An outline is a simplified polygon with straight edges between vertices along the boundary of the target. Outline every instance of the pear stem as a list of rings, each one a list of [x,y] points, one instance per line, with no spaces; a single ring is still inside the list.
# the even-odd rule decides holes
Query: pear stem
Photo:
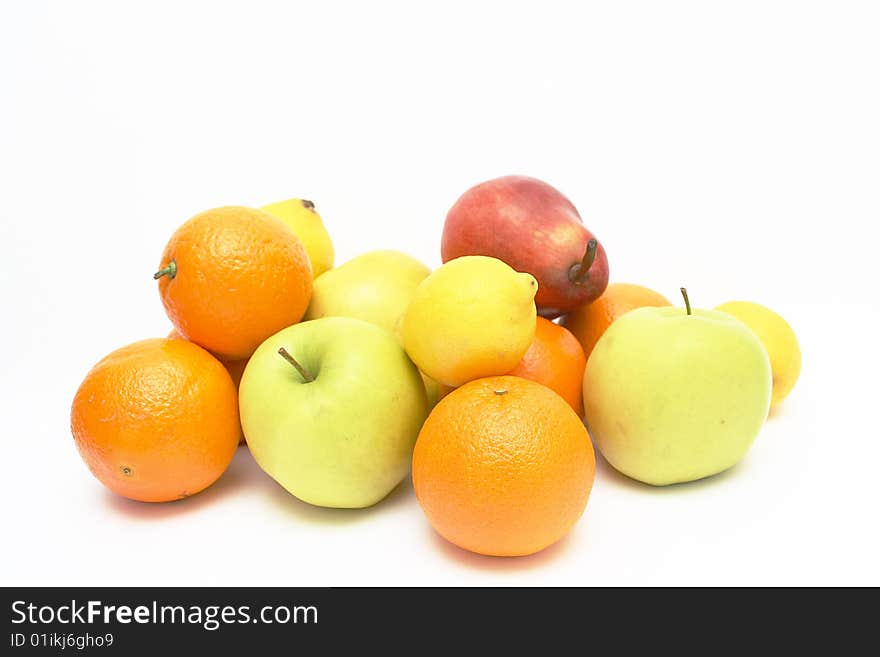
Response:
[[[598,243],[595,238],[591,238],[588,243],[583,257],[581,262],[572,266],[568,273],[571,281],[576,284],[582,284],[588,276],[589,270],[593,263],[597,253]]]
[[[175,278],[177,271],[177,266],[175,260],[171,260],[165,267],[156,272],[153,276],[154,280],[157,280],[163,276],[167,276],[171,280]]]
[[[681,286],[680,291],[684,299],[685,304],[687,313],[687,315],[692,315],[692,311],[687,292],[686,288],[682,287]]]
[[[314,378],[309,373],[283,346],[278,351],[279,354],[297,370],[306,383],[314,382]]]

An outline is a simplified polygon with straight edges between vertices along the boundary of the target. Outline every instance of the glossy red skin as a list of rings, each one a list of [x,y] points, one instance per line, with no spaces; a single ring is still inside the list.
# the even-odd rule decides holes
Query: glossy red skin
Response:
[[[441,250],[443,262],[467,255],[485,255],[500,259],[517,271],[531,273],[538,281],[538,290],[535,301],[540,314],[546,317],[555,317],[593,300],[601,295],[608,283],[608,266],[606,254],[601,244],[585,281],[579,285],[571,281],[569,275],[571,267],[581,262],[590,239],[595,237],[584,225],[575,207],[568,198],[547,183],[526,176],[505,176],[476,185],[464,193],[448,212],[442,237]]]

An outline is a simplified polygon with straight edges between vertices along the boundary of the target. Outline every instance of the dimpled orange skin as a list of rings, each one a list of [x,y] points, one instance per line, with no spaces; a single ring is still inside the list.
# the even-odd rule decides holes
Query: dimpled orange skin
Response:
[[[649,306],[658,307],[672,305],[666,297],[648,288],[638,285],[623,283],[609,284],[601,296],[591,303],[581,306],[562,318],[560,324],[567,329],[580,341],[587,359],[601,336],[617,318],[633,309]]]
[[[206,211],[185,222],[171,237],[162,256],[160,272],[174,260],[176,274],[159,276],[159,290],[168,318],[183,337],[207,349],[223,360],[247,359],[265,339],[300,320],[309,304],[312,291],[311,265],[303,244],[282,221],[260,210],[231,206]]]
[[[431,412],[418,437],[413,456],[413,483],[418,500],[435,531],[455,545],[480,554],[496,556],[521,556],[538,552],[564,537],[582,515],[587,503],[595,475],[595,457],[588,432],[577,415],[561,397],[544,386],[518,377],[502,376],[474,380],[449,393]]]
[[[231,462],[239,441],[239,427],[237,392],[229,373],[219,361],[199,346],[181,339],[155,338],[134,343],[109,354],[88,373],[77,392],[72,405],[71,428],[79,452],[94,476],[112,491],[130,499],[147,502],[161,502],[181,499],[200,492],[218,479]]]
[[[244,371],[249,359],[242,359],[230,361],[219,359],[229,373],[237,390],[238,390]],[[174,328],[166,337],[170,339],[186,339]],[[246,442],[243,431],[241,429],[239,444],[244,445]]]
[[[507,374],[528,379],[547,386],[562,397],[579,416],[583,416],[583,377],[586,364],[586,359],[583,349],[577,339],[566,329],[542,317],[538,317],[534,339],[519,364]]]

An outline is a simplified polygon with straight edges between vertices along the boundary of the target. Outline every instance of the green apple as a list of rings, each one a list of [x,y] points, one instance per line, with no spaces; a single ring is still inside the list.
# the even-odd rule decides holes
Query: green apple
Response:
[[[363,254],[317,277],[314,282],[311,302],[305,317],[307,320],[331,316],[353,317],[375,324],[393,333],[399,340],[402,318],[418,285],[432,272],[429,268],[411,256],[392,250],[380,250]]]
[[[250,358],[240,385],[240,417],[249,448],[260,467],[297,498],[318,506],[345,508],[369,507],[384,498],[409,472],[415,441],[427,414],[425,390],[417,368],[390,333],[364,321],[349,318],[331,317],[296,324],[269,337]]]
[[[411,256],[394,250],[379,250],[366,253],[356,257],[316,278],[314,282],[311,302],[305,316],[306,320],[332,316],[354,317],[375,324],[393,333],[402,345],[402,326],[403,316],[417,287],[431,272],[430,268]],[[428,400],[428,408],[432,409],[439,399],[438,383],[422,373]]]
[[[773,381],[768,356],[760,341],[743,323],[720,311],[692,310],[683,289],[687,308],[649,307],[633,310],[618,318],[599,339],[590,357],[584,375],[585,416],[596,445],[607,461],[625,475],[648,484],[663,485],[686,482],[714,475],[733,466],[746,454],[768,415]]]

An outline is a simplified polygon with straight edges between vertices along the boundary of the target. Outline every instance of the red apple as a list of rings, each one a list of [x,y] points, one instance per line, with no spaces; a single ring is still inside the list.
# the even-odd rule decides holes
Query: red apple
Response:
[[[606,288],[608,280],[608,265],[605,251],[590,231],[585,228],[575,206],[560,192],[545,182],[525,176],[505,176],[476,185],[464,193],[448,212],[442,237],[441,251],[443,263],[464,255],[484,255],[500,259],[517,271],[531,273],[538,281],[538,291],[535,299],[540,315],[547,317],[556,317],[599,297]]]

